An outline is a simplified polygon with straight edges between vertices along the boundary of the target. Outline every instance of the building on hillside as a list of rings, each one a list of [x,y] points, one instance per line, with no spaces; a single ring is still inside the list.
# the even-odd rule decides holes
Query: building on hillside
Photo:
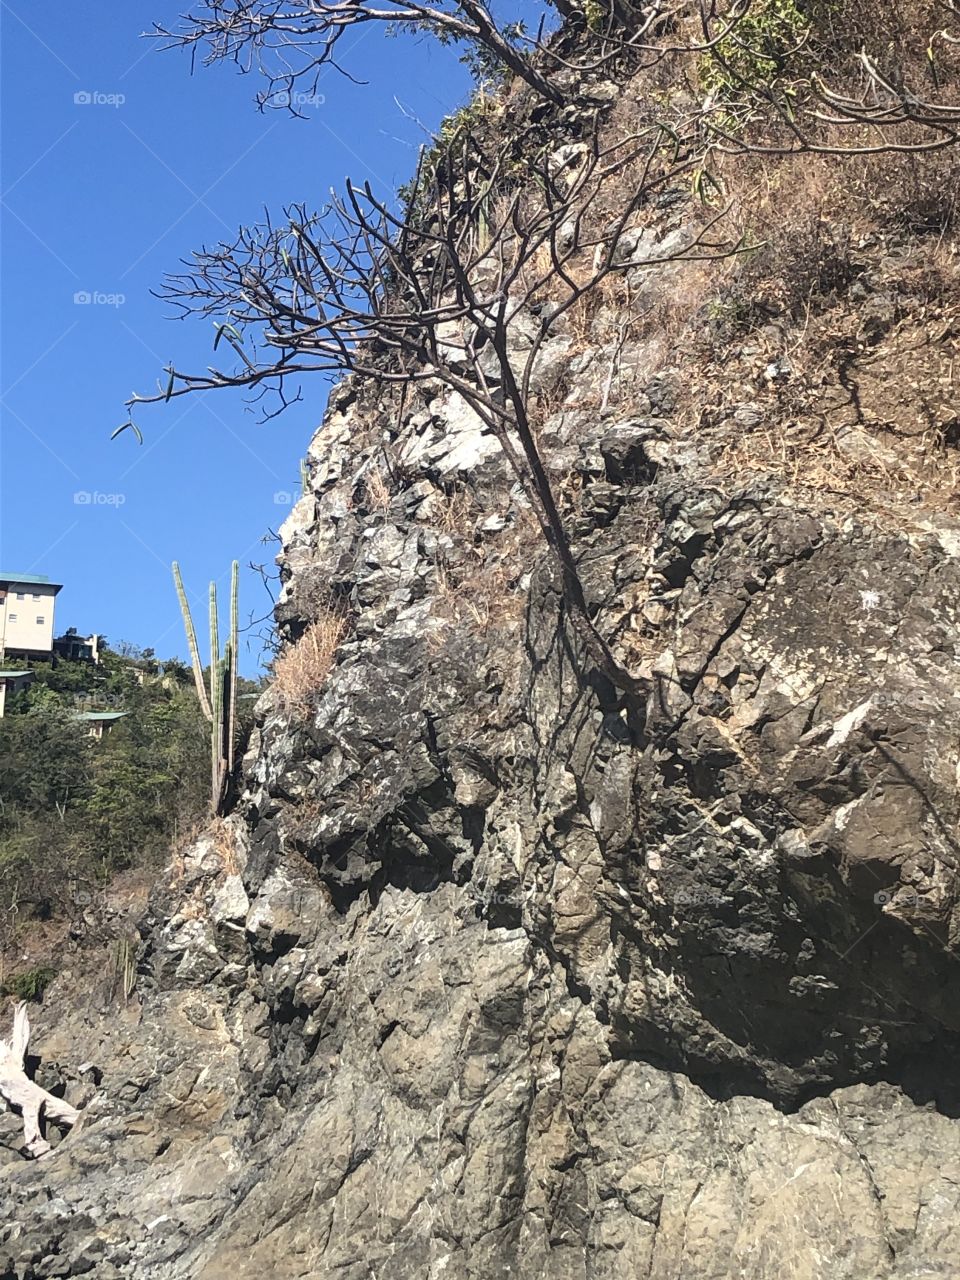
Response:
[[[21,656],[28,659],[50,657],[53,649],[55,599],[62,586],[41,575],[0,574],[0,656]]]
[[[129,712],[89,711],[76,713],[73,719],[87,726],[89,735],[100,741],[110,732],[118,720],[127,716]]]
[[[31,684],[34,679],[34,672],[29,670],[13,669],[0,669],[0,718],[5,717],[6,703],[8,697],[20,692]]]
[[[76,661],[79,660],[90,661],[99,666],[101,636],[96,633],[84,638],[78,634],[75,628],[69,628],[63,635],[53,640],[53,651],[57,656]]]

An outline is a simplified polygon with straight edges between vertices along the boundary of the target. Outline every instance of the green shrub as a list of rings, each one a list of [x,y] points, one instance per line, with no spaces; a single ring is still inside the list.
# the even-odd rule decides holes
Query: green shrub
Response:
[[[62,661],[53,667],[37,665],[37,678],[29,694],[0,721],[0,947],[7,946],[28,921],[72,914],[78,892],[88,893],[125,868],[152,868],[164,861],[172,841],[203,814],[209,801],[209,738],[191,685],[153,675],[141,685],[131,673],[129,662],[109,653],[100,666]],[[73,708],[92,704],[127,712],[100,742],[89,737]]]
[[[498,111],[496,100],[481,89],[470,100],[442,121],[434,142],[427,150],[420,171],[424,179],[418,189],[415,174],[410,181],[397,187],[397,197],[406,220],[415,226],[423,224],[430,210],[431,178],[438,168],[449,162],[451,149],[468,142],[476,133],[482,122],[491,117]]]
[[[742,101],[751,89],[765,90],[770,88],[783,71],[792,54],[810,31],[810,21],[792,0],[754,0],[746,14],[716,46],[701,57],[698,76],[704,89],[721,101]]]
[[[4,981],[0,989],[4,995],[27,1001],[38,1001],[42,999],[43,993],[56,976],[56,969],[41,965],[12,976]]]

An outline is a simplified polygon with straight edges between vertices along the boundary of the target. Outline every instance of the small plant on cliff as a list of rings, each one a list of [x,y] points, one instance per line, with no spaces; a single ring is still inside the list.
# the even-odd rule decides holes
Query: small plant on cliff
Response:
[[[37,1001],[41,1000],[45,990],[56,976],[56,970],[49,966],[41,965],[10,976],[0,983],[0,993],[18,1000],[29,1001]]]
[[[741,20],[711,48],[702,55],[699,65],[699,78],[704,89],[715,96],[728,100],[739,100],[743,95],[745,85],[760,89],[769,88],[804,42],[810,28],[810,18],[800,10],[792,0],[753,0]]]
[[[296,714],[302,714],[308,710],[314,697],[324,686],[332,668],[337,650],[346,636],[347,629],[345,616],[332,606],[320,610],[316,618],[296,641],[284,649],[274,662],[273,685],[282,708]]]
[[[423,151],[417,173],[406,183],[401,183],[397,189],[397,199],[406,221],[414,223],[422,222],[430,216],[431,210],[423,201],[424,193],[422,184],[417,181],[419,173],[425,169],[435,170],[442,167],[451,150],[460,138],[475,136],[477,129],[497,113],[496,101],[482,87],[472,99],[443,120],[432,144]]]

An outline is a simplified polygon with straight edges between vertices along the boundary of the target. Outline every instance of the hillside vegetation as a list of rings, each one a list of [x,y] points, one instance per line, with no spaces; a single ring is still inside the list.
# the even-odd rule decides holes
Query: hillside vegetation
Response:
[[[59,659],[54,663],[31,663],[36,682],[8,702],[7,714],[0,722],[0,951],[13,942],[32,919],[79,917],[103,887],[121,870],[155,868],[169,857],[171,847],[192,831],[209,805],[209,731],[202,718],[189,668],[174,660],[161,665],[149,657],[105,651],[100,665]],[[78,713],[94,710],[126,712],[100,741],[92,737]],[[255,686],[243,681],[247,693]]]

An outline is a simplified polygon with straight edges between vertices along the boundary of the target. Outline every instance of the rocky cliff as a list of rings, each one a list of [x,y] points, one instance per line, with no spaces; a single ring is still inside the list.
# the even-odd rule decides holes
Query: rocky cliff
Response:
[[[730,333],[735,295],[667,263],[632,282],[654,317],[624,337],[622,296],[609,294],[586,323],[569,322],[542,347],[539,441],[564,507],[589,602],[622,662],[647,676],[650,697],[638,709],[589,666],[565,617],[556,571],[496,440],[458,397],[428,383],[406,398],[362,380],[341,385],[309,450],[310,487],[283,527],[278,622],[291,645],[333,597],[349,612],[350,628],[326,683],[305,708],[264,696],[236,811],[178,857],[141,921],[137,983],[129,1000],[80,948],[36,1015],[38,1078],[84,1107],[83,1123],[43,1162],[19,1160],[13,1118],[6,1117],[0,1276],[245,1280],[249,1278],[612,1280],[899,1280],[960,1275],[960,1025],[958,851],[960,523],[954,517],[956,295],[930,289],[931,254],[942,279],[957,283],[951,236],[882,223],[843,246],[844,271],[808,305],[802,334],[786,302]],[[692,201],[681,191],[660,200],[655,239],[683,234]],[[820,210],[817,271],[843,232]]]

